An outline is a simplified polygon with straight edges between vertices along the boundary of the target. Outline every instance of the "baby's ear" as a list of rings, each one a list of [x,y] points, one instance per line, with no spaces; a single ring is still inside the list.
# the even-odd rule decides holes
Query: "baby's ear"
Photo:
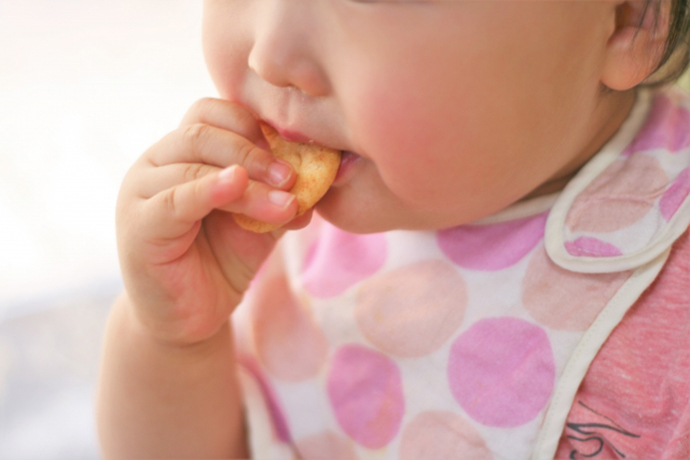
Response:
[[[601,79],[602,83],[611,89],[621,91],[630,89],[641,83],[656,70],[663,56],[670,23],[670,1],[664,0],[653,0],[648,4],[643,0],[622,1],[616,8],[615,26],[606,46],[605,61],[603,67]]]

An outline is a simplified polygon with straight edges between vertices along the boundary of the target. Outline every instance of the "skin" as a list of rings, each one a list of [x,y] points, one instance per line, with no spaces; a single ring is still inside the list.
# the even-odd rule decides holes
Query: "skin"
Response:
[[[437,229],[474,221],[522,199],[556,191],[614,134],[629,112],[635,98],[635,87],[653,71],[664,46],[665,15],[655,32],[646,21],[638,28],[641,11],[637,3],[608,1],[526,2],[461,1],[247,0],[206,0],[203,30],[206,61],[221,98],[201,100],[192,106],[178,127],[142,154],[124,178],[117,204],[117,241],[125,289],[115,304],[106,330],[98,394],[98,429],[105,458],[243,458],[249,456],[229,318],[255,275],[285,230],[259,235],[239,229],[230,213],[237,212],[272,223],[290,223],[287,228],[300,228],[308,222],[309,214],[293,221],[297,205],[288,191],[296,178],[293,170],[283,167],[282,175],[271,176],[271,166],[277,166],[260,133],[256,118],[266,119],[280,129],[297,132],[328,147],[355,152],[361,156],[319,203],[316,210],[335,225],[355,233],[399,229]]]
[[[317,207],[319,213],[336,225],[352,232],[370,232],[397,229],[435,229],[463,224],[491,214],[536,191],[551,189],[583,165],[620,126],[634,102],[634,91],[621,91],[602,98],[602,67],[608,55],[607,41],[614,31],[616,10],[613,2],[365,2],[296,0],[292,2],[207,0],[204,28],[207,67],[222,97],[238,103],[283,128],[300,132],[326,146],[355,152],[364,157],[346,183],[338,183]],[[233,27],[227,27],[227,17],[238,18]]]

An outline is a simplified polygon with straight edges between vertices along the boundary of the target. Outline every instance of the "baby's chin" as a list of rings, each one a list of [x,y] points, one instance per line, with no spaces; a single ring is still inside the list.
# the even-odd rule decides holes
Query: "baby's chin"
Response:
[[[363,198],[358,200],[349,199],[345,190],[331,189],[314,208],[321,218],[344,231],[356,234],[363,234],[378,233],[396,230],[412,230],[431,231],[459,225],[455,219],[447,220],[431,214],[425,211],[399,208],[394,204],[378,202],[373,200]]]
[[[468,206],[463,206],[450,211],[446,209],[434,211],[427,206],[406,205],[398,201],[378,200],[371,198],[369,194],[363,194],[354,198],[352,191],[345,188],[332,189],[314,206],[316,211],[322,219],[343,230],[351,233],[360,234],[378,233],[396,230],[421,231],[435,231],[465,225],[476,221],[496,212],[492,212],[490,207],[473,209]]]
[[[315,210],[321,218],[340,229],[350,233],[363,234],[378,233],[397,229],[394,221],[388,216],[377,213],[372,203],[357,201],[345,198],[344,190],[336,189],[332,189],[315,205]]]

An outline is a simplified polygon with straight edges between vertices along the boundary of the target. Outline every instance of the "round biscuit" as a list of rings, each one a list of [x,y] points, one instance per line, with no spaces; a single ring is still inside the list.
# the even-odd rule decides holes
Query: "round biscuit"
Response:
[[[290,163],[295,170],[297,175],[296,181],[290,192],[294,194],[299,206],[296,216],[300,216],[315,205],[325,194],[336,177],[342,152],[313,144],[287,142],[268,124],[260,122],[261,129],[269,144],[273,155]],[[235,221],[243,228],[258,233],[266,233],[280,228],[282,225],[271,224],[257,220],[242,214],[233,214]]]

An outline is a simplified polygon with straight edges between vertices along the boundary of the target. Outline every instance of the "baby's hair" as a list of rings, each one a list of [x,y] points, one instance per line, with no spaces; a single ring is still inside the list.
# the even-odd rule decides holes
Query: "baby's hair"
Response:
[[[688,9],[690,0],[671,0],[669,30],[663,55],[654,73],[640,86],[658,86],[674,82],[683,74],[690,64],[690,13]],[[647,14],[653,14],[654,20],[654,27],[658,29],[658,22],[662,0],[645,0],[644,13],[640,23],[644,20]]]

